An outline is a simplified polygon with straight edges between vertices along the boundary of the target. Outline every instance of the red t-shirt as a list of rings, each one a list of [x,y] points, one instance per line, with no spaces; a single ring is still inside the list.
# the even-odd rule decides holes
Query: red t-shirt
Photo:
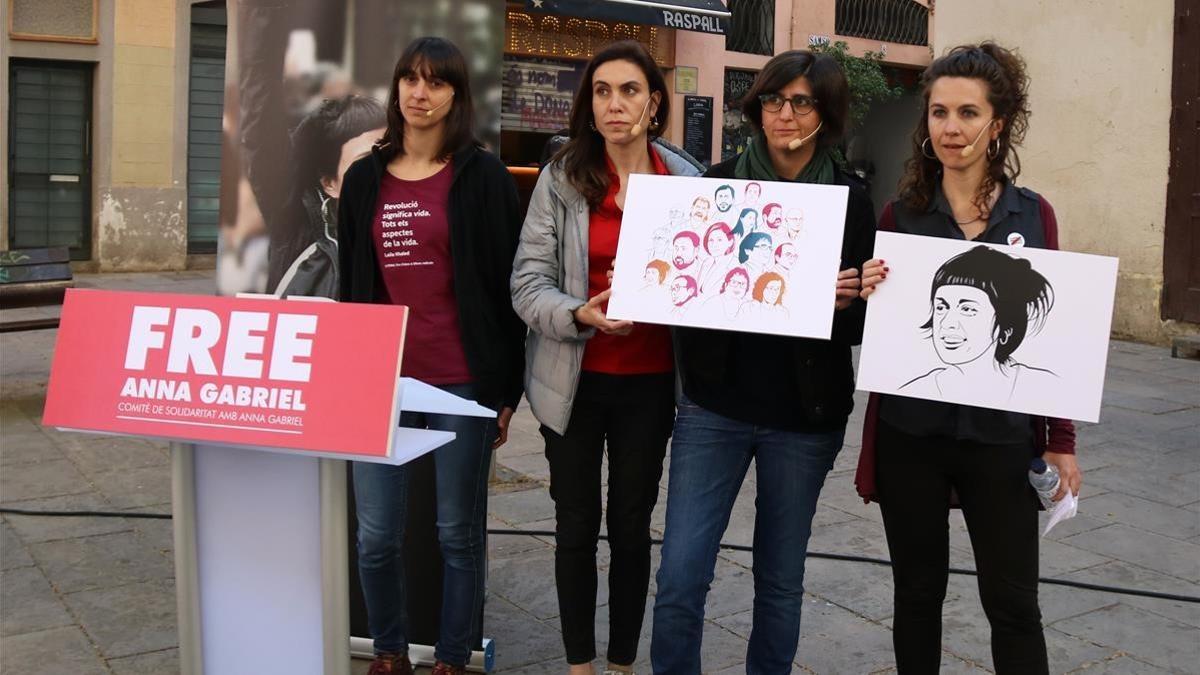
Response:
[[[384,172],[371,228],[382,285],[389,303],[410,307],[401,373],[434,384],[458,384],[470,382],[471,378],[462,343],[457,304],[454,293],[454,273],[451,255],[447,203],[453,175],[451,162],[433,175],[420,180],[403,180]]]
[[[586,344],[582,362],[582,370],[611,374],[644,374],[669,372],[673,370],[673,354],[669,329],[665,326],[638,323],[628,336],[607,335],[598,330]],[[609,178],[609,191],[600,206],[590,212],[589,227],[589,298],[599,294],[609,287],[607,275],[615,258],[623,213],[616,203],[616,195],[620,188],[619,178],[611,161],[606,154],[606,161]],[[656,174],[665,175],[669,173],[655,151],[647,147]]]

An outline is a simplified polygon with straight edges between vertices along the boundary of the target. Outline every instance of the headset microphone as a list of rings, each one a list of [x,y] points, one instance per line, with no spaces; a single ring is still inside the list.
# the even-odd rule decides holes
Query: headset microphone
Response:
[[[990,127],[991,121],[989,120],[988,124],[983,127],[972,142],[960,150],[960,156],[964,158],[969,157],[974,151],[976,145],[985,131]]]
[[[642,131],[641,123],[644,119],[648,110],[648,107],[653,100],[649,98],[644,107],[643,111],[636,122],[631,126],[630,131],[631,135],[635,136],[639,135]]]
[[[821,121],[816,129],[805,137],[791,140],[788,144],[788,149],[793,151],[799,148],[803,145],[815,135],[818,133],[823,125]]]
[[[450,95],[441,103],[435,106],[429,110],[425,112],[425,117],[432,117],[434,112],[444,106],[448,103],[453,100],[453,90]]]

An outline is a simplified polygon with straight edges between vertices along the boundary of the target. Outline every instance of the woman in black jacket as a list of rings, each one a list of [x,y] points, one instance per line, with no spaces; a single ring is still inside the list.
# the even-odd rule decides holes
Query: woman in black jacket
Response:
[[[407,305],[410,310],[402,372],[499,411],[497,420],[430,414],[401,414],[401,425],[454,431],[456,439],[434,451],[439,539],[445,563],[441,620],[434,673],[461,673],[468,660],[484,594],[486,494],[491,451],[506,440],[508,423],[522,393],[524,324],[513,312],[507,289],[521,224],[516,184],[500,161],[480,147],[473,134],[472,105],[465,60],[454,44],[439,38],[420,38],[408,46],[396,64],[388,104],[388,129],[378,146],[346,171],[339,208],[340,297],[344,301]],[[354,469],[360,575],[377,657],[369,673],[412,673],[407,654],[403,561],[399,550],[406,514],[408,467],[356,462]]]
[[[1002,377],[1011,392],[1020,372],[1022,386],[1034,386],[1045,373],[1017,362],[1011,355],[1052,305],[1052,290],[1027,262],[981,245],[941,266],[931,283],[929,329],[940,332],[944,323],[955,354],[944,358],[951,368],[937,370],[905,387],[910,396],[872,394],[868,404],[856,484],[862,497],[879,500],[895,581],[893,635],[898,672],[907,675],[938,672],[941,660],[942,614],[948,579],[949,546],[947,521],[953,497],[962,510],[976,562],[981,603],[990,625],[993,661],[996,673],[1039,675],[1050,671],[1038,600],[1038,500],[1027,478],[1031,459],[1040,454],[1062,477],[1055,501],[1078,491],[1083,477],[1075,459],[1074,426],[1069,420],[1040,417],[1001,409],[942,402],[939,383],[987,390],[987,380]],[[911,154],[895,200],[884,208],[879,228],[914,235],[1052,249],[1058,249],[1057,220],[1047,199],[1015,183],[1021,168],[1016,149],[1023,141],[1029,118],[1028,77],[1020,55],[992,42],[957,46],[928,66],[921,79],[925,111],[914,129]],[[869,297],[891,268],[875,258],[864,266],[862,297]]]
[[[666,523],[654,616],[652,659],[654,673],[699,673],[705,601],[721,538],[751,459],[756,461],[757,487],[754,557],[755,592],[753,626],[746,662],[748,673],[789,673],[798,643],[806,549],[819,492],[842,444],[854,388],[850,347],[860,341],[865,307],[858,298],[859,270],[874,246],[874,215],[869,196],[839,170],[831,151],[848,120],[848,86],[842,70],[831,57],[792,50],[774,57],[759,74],[741,106],[758,131],[744,154],[709,169],[709,177],[850,185],[849,202],[844,225],[841,271],[829,311],[834,314],[832,336],[829,341],[689,328],[676,329],[676,352],[683,389],[678,408],[671,453]]]

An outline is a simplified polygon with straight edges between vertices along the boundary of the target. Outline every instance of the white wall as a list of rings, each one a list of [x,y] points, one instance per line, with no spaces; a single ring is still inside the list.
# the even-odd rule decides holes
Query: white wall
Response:
[[[1001,3],[945,2],[935,5],[935,56],[955,45],[990,38],[1019,51],[1026,61],[1031,80],[1031,121],[1021,158],[1024,164],[1018,183],[1041,193],[1056,207],[1063,249],[1120,257],[1120,272],[1113,326],[1114,334],[1159,342],[1180,328],[1162,323],[1159,309],[1163,278],[1163,234],[1167,180],[1174,2],[1170,0],[1094,0],[1085,4],[1055,0],[1009,0]]]

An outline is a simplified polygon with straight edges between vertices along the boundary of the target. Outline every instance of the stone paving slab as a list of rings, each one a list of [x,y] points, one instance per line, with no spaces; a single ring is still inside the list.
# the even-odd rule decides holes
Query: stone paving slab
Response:
[[[106,657],[121,657],[169,649],[177,645],[176,612],[173,581],[165,579],[66,594],[65,600],[81,625]]]
[[[39,568],[31,566],[5,572],[4,582],[0,587],[0,607],[18,607],[20,611],[7,611],[0,613],[0,637],[5,637],[35,632],[57,627],[74,625],[74,620]]]
[[[1156,572],[1130,563],[1115,560],[1105,564],[1063,576],[1065,580],[1107,585],[1116,587],[1148,589],[1166,593],[1200,597],[1200,585]],[[1148,598],[1101,592],[1087,592],[1075,589],[1047,586],[1042,586],[1042,596],[1051,588],[1062,588],[1062,593],[1068,593],[1075,598],[1088,599],[1098,606],[1120,603],[1136,607],[1190,625],[1200,632],[1200,604],[1154,598]],[[1046,622],[1052,625],[1055,620],[1047,617]]]
[[[1195,672],[1197,662],[1197,647],[1194,628],[1161,616],[1124,604],[1117,605],[1056,623],[1054,629],[1098,644],[1110,646],[1152,665],[1178,673]]]
[[[16,535],[6,520],[0,522],[0,571],[6,571],[35,565],[32,558],[28,553],[20,539]]]
[[[1176,539],[1187,540],[1200,534],[1200,520],[1195,513],[1180,508],[1168,506],[1132,495],[1117,493],[1108,493],[1083,500],[1090,519],[1116,524],[1121,523],[1138,529]]]
[[[0,502],[11,507],[12,503],[36,499],[83,493],[90,491],[88,483],[69,460],[63,458],[5,467],[0,474]]]
[[[23,543],[30,544],[129,531],[133,529],[131,522],[121,518],[71,517],[59,517],[51,518],[6,514],[5,518],[9,524],[20,536]],[[38,511],[105,511],[110,509],[108,502],[94,492],[10,503],[5,503],[6,507]]]
[[[135,532],[123,532],[112,534],[78,538],[28,545],[28,551],[62,594],[119,586],[155,579],[163,580],[173,578],[173,569],[166,558],[154,551]]]
[[[45,442],[46,436],[27,418],[21,416],[27,425],[5,424],[1,432],[5,441],[0,446],[0,468],[8,468],[20,465],[34,464],[49,460],[67,458],[59,448]],[[32,430],[27,431],[26,427]]]
[[[174,648],[132,656],[108,660],[107,664],[115,675],[160,675],[179,672],[178,650]]]
[[[1128,525],[1118,523],[1099,529],[1065,538],[1064,543],[1104,556],[1132,563],[1148,569],[1195,582],[1200,580],[1200,547],[1193,544],[1137,529]]]
[[[107,675],[108,671],[98,654],[81,629],[75,626],[66,626],[42,631],[26,633],[4,638],[4,647],[0,652],[0,675]]]

